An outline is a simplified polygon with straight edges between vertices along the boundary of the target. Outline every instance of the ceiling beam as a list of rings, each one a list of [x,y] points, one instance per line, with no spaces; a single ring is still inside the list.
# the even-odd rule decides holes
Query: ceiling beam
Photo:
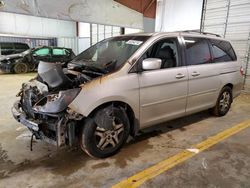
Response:
[[[143,14],[145,14],[145,13],[153,4],[153,2],[154,4],[156,0],[151,0],[145,8],[144,7]]]

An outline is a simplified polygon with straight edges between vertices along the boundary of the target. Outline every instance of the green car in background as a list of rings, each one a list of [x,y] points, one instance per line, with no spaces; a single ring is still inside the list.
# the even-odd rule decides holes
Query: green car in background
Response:
[[[58,62],[62,64],[62,67],[66,67],[68,62],[72,60],[75,56],[74,52],[70,48],[52,47],[48,46],[44,46],[42,47],[41,47],[30,49],[18,54],[15,54],[3,56],[0,57],[0,67],[1,71],[5,72],[14,73],[24,73],[31,72],[36,70],[40,61],[51,62]]]

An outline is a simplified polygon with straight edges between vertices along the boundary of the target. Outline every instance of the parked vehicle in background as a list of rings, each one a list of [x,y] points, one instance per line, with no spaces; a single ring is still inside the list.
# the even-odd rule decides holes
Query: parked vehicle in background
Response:
[[[17,54],[8,55],[0,57],[0,68],[3,72],[20,73],[25,73],[33,71],[37,69],[40,60],[41,61],[52,62],[56,62],[61,63],[63,67],[66,67],[68,62],[73,59],[75,55],[72,49],[66,48],[57,47],[43,46],[44,47],[40,47],[27,50],[21,53]]]
[[[38,69],[38,78],[23,84],[19,93],[20,99],[13,105],[12,112],[16,120],[24,125],[39,139],[45,140],[58,146],[73,145],[79,142],[82,149],[91,156],[102,158],[115,154],[122,146],[130,135],[134,136],[141,129],[160,123],[208,109],[216,116],[225,116],[229,110],[234,98],[240,95],[243,84],[243,71],[230,42],[220,37],[204,33],[175,32],[171,33],[136,34],[120,36],[106,39],[89,48],[74,58],[68,65],[68,70],[63,70],[59,64],[40,62]]]
[[[14,42],[0,42],[0,56],[2,55],[6,55],[17,54],[25,51],[31,48],[27,45],[29,44],[24,43]]]

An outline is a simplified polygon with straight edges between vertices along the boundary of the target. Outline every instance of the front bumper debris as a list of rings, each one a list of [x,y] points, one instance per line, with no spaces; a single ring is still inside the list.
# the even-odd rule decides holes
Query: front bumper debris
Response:
[[[10,73],[11,71],[11,65],[8,64],[0,61],[0,70],[5,73]]]
[[[22,110],[20,106],[20,102],[18,101],[17,100],[14,104],[14,105],[11,110],[12,110],[13,117],[19,122],[28,128],[33,131],[38,132],[39,130],[38,122],[33,121],[26,118],[26,116]]]
[[[59,147],[64,145],[65,143],[65,133],[64,135],[60,125],[58,125],[55,123],[57,122],[51,123],[55,125],[54,127],[50,125],[46,125],[44,122],[35,120],[27,117],[25,113],[22,109],[20,103],[20,101],[16,101],[14,104],[14,105],[11,110],[12,110],[13,117],[19,122],[25,126],[35,135],[36,139],[40,139],[48,143]],[[63,134],[60,135],[59,132]]]

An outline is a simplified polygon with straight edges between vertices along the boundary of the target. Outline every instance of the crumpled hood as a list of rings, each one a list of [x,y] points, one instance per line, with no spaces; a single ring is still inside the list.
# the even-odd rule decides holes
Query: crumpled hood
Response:
[[[6,55],[0,56],[0,61],[5,60],[12,59],[20,57],[20,58],[24,56],[22,53],[20,53],[16,54]]]

